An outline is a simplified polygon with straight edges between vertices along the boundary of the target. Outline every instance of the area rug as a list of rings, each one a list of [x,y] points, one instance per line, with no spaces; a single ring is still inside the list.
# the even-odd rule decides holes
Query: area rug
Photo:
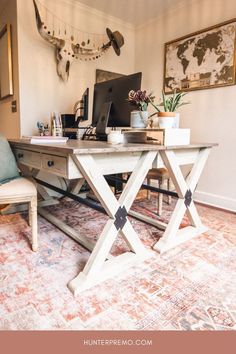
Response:
[[[67,287],[68,282],[75,277],[85,264],[90,253],[40,216],[38,219],[39,231],[39,249],[37,253],[32,252],[30,248],[31,233],[27,223],[27,215],[23,213],[4,216],[0,216],[0,330],[7,330],[213,330],[229,330],[236,329],[236,215],[202,206],[197,206],[204,224],[209,227],[209,231],[161,255],[152,250],[152,258],[140,263],[117,276],[87,290],[74,297]],[[58,217],[80,232],[93,240],[97,239],[106,221],[104,215],[78,203],[62,200],[59,205],[48,207],[48,212]],[[147,248],[151,248],[154,243],[162,236],[163,232],[140,221],[130,218],[134,228]],[[156,204],[155,194],[149,202],[143,195],[135,201],[133,209],[155,218]],[[117,255],[127,248],[120,238],[112,249],[112,254]],[[168,221],[174,206],[174,200],[170,206],[164,203],[163,221]]]

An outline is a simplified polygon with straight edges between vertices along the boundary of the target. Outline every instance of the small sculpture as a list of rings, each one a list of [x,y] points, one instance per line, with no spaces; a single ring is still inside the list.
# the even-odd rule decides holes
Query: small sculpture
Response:
[[[48,124],[46,126],[43,122],[39,122],[38,120],[37,125],[38,131],[40,136],[46,136],[50,135],[50,132]]]

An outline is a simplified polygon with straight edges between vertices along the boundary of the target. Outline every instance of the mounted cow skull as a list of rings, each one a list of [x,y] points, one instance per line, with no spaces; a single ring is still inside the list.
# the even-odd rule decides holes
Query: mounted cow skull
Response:
[[[110,46],[112,46],[116,54],[120,56],[120,49],[124,44],[124,39],[122,35],[117,31],[113,32],[107,28],[106,30],[108,37],[110,41],[106,44],[103,44],[101,48],[95,49],[82,48],[80,44],[74,44],[71,40],[58,38],[50,34],[50,31],[45,30],[46,27],[42,21],[36,2],[33,0],[35,11],[37,28],[39,33],[41,37],[54,46],[56,50],[57,72],[60,78],[64,81],[68,81],[70,67],[75,58],[77,59],[86,60],[98,59]]]

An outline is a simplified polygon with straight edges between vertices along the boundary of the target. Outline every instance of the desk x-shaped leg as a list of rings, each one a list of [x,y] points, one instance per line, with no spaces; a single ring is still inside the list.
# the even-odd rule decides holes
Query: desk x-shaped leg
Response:
[[[176,158],[175,154],[173,150],[167,150],[159,152],[163,161],[169,172],[171,178],[179,197],[173,213],[162,238],[152,247],[157,251],[161,253],[182,243],[206,231],[208,229],[202,224],[193,201],[193,194],[208,157],[211,148],[201,148],[198,153],[195,162],[189,175],[185,180]],[[191,225],[180,229],[179,227],[186,211]]]
[[[116,199],[96,162],[96,155],[81,155],[73,156],[75,163],[106,211],[110,218],[107,222],[82,272],[74,279],[68,285],[74,294],[100,282],[109,277],[113,276],[119,272],[121,272],[126,268],[128,264],[137,260],[143,260],[150,256],[150,252],[144,247],[127,217],[128,212],[148,172],[157,153],[154,150],[149,152],[143,152],[139,159],[135,168],[119,199]],[[131,252],[127,252],[111,259],[108,256],[113,244],[118,236],[119,233],[128,245]]]

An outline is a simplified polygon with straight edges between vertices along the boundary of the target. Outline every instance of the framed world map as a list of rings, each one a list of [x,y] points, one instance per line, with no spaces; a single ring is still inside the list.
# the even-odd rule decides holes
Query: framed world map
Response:
[[[165,45],[164,83],[164,93],[171,93],[175,90],[180,91],[187,91],[218,87],[235,84],[235,62],[236,50],[235,46],[236,42],[236,19],[234,19],[192,34],[167,43]]]

